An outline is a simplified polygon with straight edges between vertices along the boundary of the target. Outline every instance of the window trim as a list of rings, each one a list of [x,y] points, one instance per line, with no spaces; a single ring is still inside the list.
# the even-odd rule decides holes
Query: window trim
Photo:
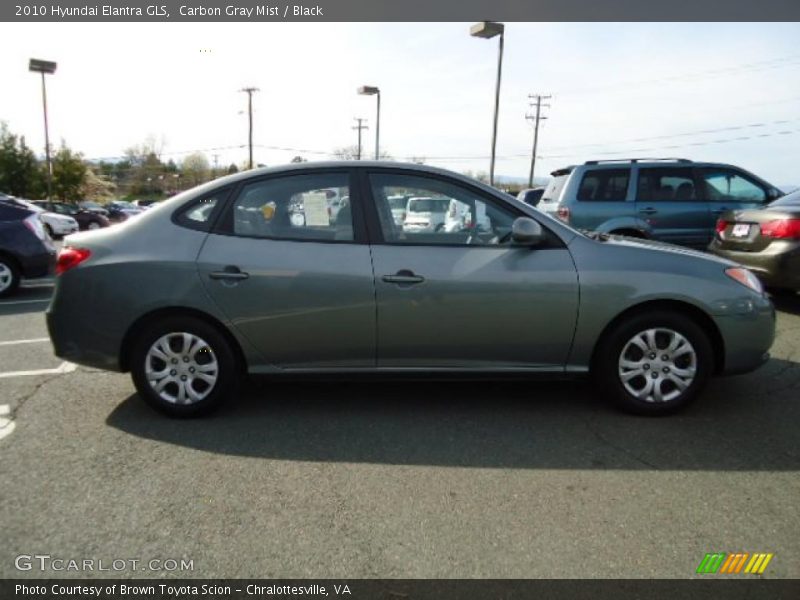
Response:
[[[375,245],[403,247],[456,248],[504,250],[526,248],[526,246],[504,245],[489,245],[479,244],[415,242],[399,241],[387,241],[384,237],[370,181],[371,175],[396,175],[435,180],[468,190],[486,203],[500,209],[505,209],[517,218],[526,217],[537,221],[545,232],[548,240],[534,250],[562,249],[567,247],[560,237],[542,222],[509,203],[504,203],[499,199],[479,188],[468,183],[435,173],[407,170],[400,168],[388,168],[362,167],[357,169],[358,173],[360,195],[364,199],[364,203],[370,244]]]
[[[272,173],[262,176],[243,179],[234,185],[224,204],[224,208],[210,233],[245,239],[272,241],[329,244],[368,244],[368,239],[359,193],[354,193],[357,189],[357,181],[352,168],[332,167],[333,168],[307,169],[277,173]],[[233,227],[233,205],[243,191],[244,187],[276,179],[284,179],[290,177],[303,177],[334,174],[346,175],[348,181],[349,199],[353,221],[353,240],[336,240],[247,235],[236,233]]]

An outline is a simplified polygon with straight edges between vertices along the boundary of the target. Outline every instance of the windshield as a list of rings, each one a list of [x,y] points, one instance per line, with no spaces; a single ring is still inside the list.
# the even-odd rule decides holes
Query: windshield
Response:
[[[95,202],[90,201],[86,201],[79,204],[87,208],[94,209],[103,208],[100,204]]]
[[[124,209],[136,209],[136,206],[129,202],[125,201],[116,201],[112,203],[113,206]]]
[[[425,212],[438,213],[444,213],[448,210],[450,199],[445,198],[441,199],[425,198],[411,199],[408,204],[408,211],[419,213]]]
[[[800,189],[798,189],[786,195],[781,197],[769,204],[770,207],[791,206],[796,206],[800,205]]]

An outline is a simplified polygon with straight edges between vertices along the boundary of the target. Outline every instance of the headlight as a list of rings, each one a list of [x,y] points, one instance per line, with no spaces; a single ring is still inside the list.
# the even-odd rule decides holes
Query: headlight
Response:
[[[740,267],[733,267],[725,270],[725,274],[739,283],[759,294],[763,293],[763,286],[757,277],[750,270]]]

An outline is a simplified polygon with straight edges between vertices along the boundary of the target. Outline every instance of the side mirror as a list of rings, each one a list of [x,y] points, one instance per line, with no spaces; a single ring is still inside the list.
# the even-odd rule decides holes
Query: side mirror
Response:
[[[511,238],[514,243],[519,245],[534,246],[540,245],[545,240],[545,234],[540,224],[535,220],[528,217],[518,217],[512,224]]]

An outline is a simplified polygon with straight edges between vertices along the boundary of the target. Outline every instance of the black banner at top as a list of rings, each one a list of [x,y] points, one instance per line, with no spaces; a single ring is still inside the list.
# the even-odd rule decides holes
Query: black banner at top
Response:
[[[490,20],[544,22],[587,22],[594,21],[619,22],[654,21],[675,22],[706,21],[713,22],[736,21],[762,22],[777,21],[800,21],[800,0],[670,0],[666,2],[653,2],[640,0],[287,0],[115,0],[38,0],[31,1],[11,0],[0,3],[0,20],[24,22],[95,21],[104,22],[166,21],[189,22],[271,22],[291,21],[322,22],[441,22]]]

